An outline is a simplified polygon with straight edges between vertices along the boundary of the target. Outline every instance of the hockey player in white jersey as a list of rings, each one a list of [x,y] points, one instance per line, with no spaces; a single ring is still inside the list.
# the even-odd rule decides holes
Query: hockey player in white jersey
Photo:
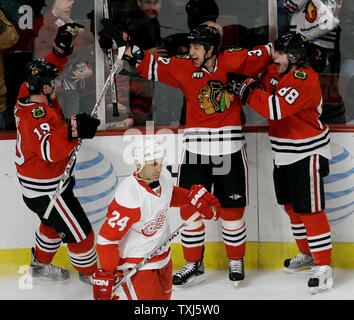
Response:
[[[151,250],[163,243],[170,234],[169,225],[167,218],[169,207],[178,207],[187,206],[194,207],[204,219],[217,219],[219,215],[219,200],[200,185],[195,185],[189,190],[175,186],[168,171],[163,167],[164,151],[163,147],[154,140],[147,140],[133,147],[133,155],[137,168],[135,172],[120,183],[116,191],[115,196],[108,209],[107,218],[100,231],[97,241],[97,251],[101,267],[94,275],[94,285],[93,292],[95,300],[103,300],[116,299],[112,289],[117,280],[128,272],[147,256]],[[129,300],[170,300],[172,291],[172,262],[170,256],[170,248],[167,246],[150,260],[122,286]]]

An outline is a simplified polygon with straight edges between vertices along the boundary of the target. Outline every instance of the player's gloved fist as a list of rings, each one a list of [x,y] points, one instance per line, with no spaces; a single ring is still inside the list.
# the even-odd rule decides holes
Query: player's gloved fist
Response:
[[[78,34],[82,33],[84,30],[84,26],[80,24],[74,23],[67,23],[60,27],[59,27],[55,40],[54,39],[53,51],[57,56],[64,57],[70,55],[73,51],[73,45],[74,41]]]
[[[105,18],[101,20],[101,22],[104,27],[99,33],[99,43],[101,48],[104,49],[110,49],[114,46],[112,40],[114,40],[117,46],[118,47],[127,46],[127,41],[128,43],[129,38],[128,34],[124,31],[116,24],[111,20]]]
[[[201,185],[193,185],[189,190],[188,201],[191,205],[195,207],[196,209],[204,219],[209,219],[216,220],[219,218],[220,212],[219,208],[221,207],[218,199],[214,195],[209,192]]]
[[[76,139],[90,139],[94,137],[97,131],[97,128],[100,124],[100,120],[92,116],[85,113],[79,113],[81,114],[72,115],[69,121],[68,126],[68,136],[69,140]]]
[[[241,74],[231,73],[227,73],[227,77],[226,88],[229,92],[234,94],[240,97],[243,104],[246,104],[248,97],[251,92],[251,90],[257,87],[257,82],[253,79],[248,76]]]
[[[97,270],[93,275],[92,277],[93,281],[93,296],[94,300],[117,300],[119,297],[112,292],[117,278],[117,275],[110,272],[106,272],[102,270]]]

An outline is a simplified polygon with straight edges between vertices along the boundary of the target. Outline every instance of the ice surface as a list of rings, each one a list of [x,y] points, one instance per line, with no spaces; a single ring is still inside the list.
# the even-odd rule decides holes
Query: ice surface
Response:
[[[334,269],[334,285],[333,289],[314,295],[310,293],[307,287],[307,280],[310,273],[303,273],[289,274],[277,269],[270,270],[246,270],[246,277],[236,289],[228,278],[228,270],[206,270],[206,281],[192,287],[177,289],[173,291],[172,300],[290,300],[354,300],[354,270]],[[15,277],[0,277],[0,300],[92,300],[92,287],[80,281],[77,274],[72,274],[69,283],[59,284],[50,282],[46,282],[39,284],[32,284],[22,275]],[[120,294],[122,300],[126,300],[124,293]]]

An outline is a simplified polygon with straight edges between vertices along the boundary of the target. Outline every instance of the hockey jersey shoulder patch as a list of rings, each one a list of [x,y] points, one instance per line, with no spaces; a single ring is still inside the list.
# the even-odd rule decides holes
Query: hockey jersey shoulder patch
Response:
[[[181,59],[190,59],[190,55],[187,53],[185,54],[179,54],[175,56],[176,58]]]
[[[230,48],[229,47],[228,52],[240,51],[244,49],[240,47],[232,47],[234,48]]]
[[[297,79],[306,80],[307,78],[308,77],[306,72],[301,70],[295,70],[293,73],[294,78]]]
[[[37,106],[35,107],[31,110],[32,116],[34,119],[46,118],[45,117],[47,113],[47,112],[44,106]]]

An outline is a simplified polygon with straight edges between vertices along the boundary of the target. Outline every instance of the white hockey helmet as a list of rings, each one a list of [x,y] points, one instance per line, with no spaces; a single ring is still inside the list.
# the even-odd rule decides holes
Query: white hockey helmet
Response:
[[[141,169],[140,167],[139,173],[148,161],[152,161],[158,159],[164,158],[165,156],[165,151],[163,147],[160,143],[153,139],[147,139],[138,143],[133,147],[132,154],[133,159],[141,165]]]

